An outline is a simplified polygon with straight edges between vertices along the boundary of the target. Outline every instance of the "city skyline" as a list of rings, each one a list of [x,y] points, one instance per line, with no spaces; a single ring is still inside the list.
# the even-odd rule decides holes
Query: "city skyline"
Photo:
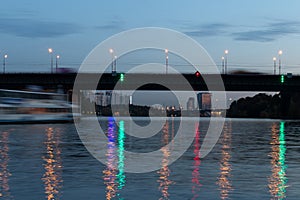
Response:
[[[228,49],[228,72],[236,70],[258,71],[264,73],[273,73],[273,57],[278,57],[281,49],[282,73],[291,72],[295,74],[300,74],[300,61],[298,61],[298,53],[300,49],[300,16],[298,10],[300,2],[295,0],[284,2],[278,0],[272,1],[241,1],[233,0],[224,2],[214,1],[207,2],[201,1],[191,1],[185,4],[179,1],[165,2],[152,1],[148,2],[131,1],[125,2],[119,1],[115,3],[92,1],[88,4],[80,1],[73,1],[72,4],[55,0],[50,2],[32,0],[20,3],[19,1],[14,0],[4,2],[1,7],[0,24],[0,56],[8,55],[6,62],[6,72],[32,72],[50,71],[50,59],[48,49],[53,49],[53,57],[59,55],[59,66],[77,69],[88,54],[96,45],[114,34],[134,28],[147,27],[159,27],[171,29],[187,34],[201,44],[208,52],[221,71],[222,56],[224,56],[224,51]]]

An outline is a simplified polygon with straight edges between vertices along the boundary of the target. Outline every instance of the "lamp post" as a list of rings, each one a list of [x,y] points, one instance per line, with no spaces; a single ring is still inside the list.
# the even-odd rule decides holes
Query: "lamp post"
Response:
[[[50,55],[50,61],[51,73],[53,73],[53,49],[52,48],[48,48],[48,51]]]
[[[58,71],[58,61],[60,57],[59,55],[56,55],[56,74]]]
[[[114,67],[115,63],[115,60],[114,62],[115,56],[114,55],[114,51],[111,47],[109,50],[109,51],[111,55],[112,60],[111,61],[111,72],[114,77],[116,75],[115,66]]]
[[[6,53],[3,58],[3,73],[5,73],[6,64],[6,60],[8,57],[8,55]]]
[[[281,56],[283,52],[281,51],[283,50],[279,50],[278,53],[279,62],[278,60],[279,63],[278,66],[279,64],[279,74],[281,74],[282,63],[281,62]]]
[[[166,58],[165,56],[166,62],[165,60],[166,64],[165,62],[166,66],[166,74],[168,74],[168,49],[165,49],[165,54]]]
[[[276,75],[276,57],[273,57],[273,61],[274,67],[273,65],[274,69],[274,75]]]
[[[227,56],[229,52],[227,49],[224,51],[225,55],[225,74],[227,74],[227,64],[228,60],[227,62]]]
[[[224,58],[225,60],[224,56],[221,57],[222,61],[222,74],[226,73],[225,72],[224,65]]]
[[[117,65],[117,56],[115,54],[114,59],[114,70],[113,68],[114,73],[118,72],[116,71]]]

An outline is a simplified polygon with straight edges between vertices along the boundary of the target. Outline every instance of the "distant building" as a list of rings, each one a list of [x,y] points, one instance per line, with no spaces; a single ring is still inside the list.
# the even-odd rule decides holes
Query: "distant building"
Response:
[[[104,100],[102,106],[106,106],[111,104],[112,102],[111,103],[112,99],[112,91],[106,91],[105,94]]]
[[[132,98],[131,96],[131,100],[129,95],[123,94],[119,92],[111,91],[99,91],[87,90],[85,91],[84,92],[84,96],[89,99],[90,102],[94,102],[96,105],[103,106],[107,106],[112,104],[117,105],[126,105],[130,104],[130,101],[132,102]]]
[[[187,110],[191,111],[195,109],[195,101],[194,97],[189,97],[188,101],[187,102]]]
[[[102,105],[103,103],[103,93],[101,92],[97,93],[95,93],[95,101],[96,105]]]
[[[211,108],[211,93],[205,92],[200,92],[202,93],[198,93],[197,96],[198,105],[198,109],[203,110],[210,110]]]
[[[113,91],[110,95],[111,103],[113,105],[126,105],[130,104],[130,96],[125,94],[123,94],[120,92]]]

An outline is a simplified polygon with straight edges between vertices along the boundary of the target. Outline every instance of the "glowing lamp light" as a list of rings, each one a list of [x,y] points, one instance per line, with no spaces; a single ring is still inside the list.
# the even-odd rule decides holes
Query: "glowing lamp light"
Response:
[[[284,75],[281,75],[281,80],[280,78],[281,83],[284,83],[285,82],[285,78]]]
[[[120,81],[123,82],[125,77],[124,78],[124,73],[121,73],[120,76]]]
[[[197,78],[201,76],[200,72],[198,70],[197,72],[196,70],[195,75]]]

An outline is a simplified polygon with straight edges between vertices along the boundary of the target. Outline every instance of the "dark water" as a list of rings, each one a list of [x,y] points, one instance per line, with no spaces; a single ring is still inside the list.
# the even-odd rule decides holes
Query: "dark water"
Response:
[[[107,165],[102,164],[88,153],[81,141],[73,124],[16,125],[0,125],[0,189],[1,199],[142,199],[263,199],[299,199],[300,192],[300,123],[275,120],[226,120],[224,130],[216,146],[205,158],[199,160],[199,151],[208,121],[192,121],[195,125],[195,139],[193,143],[180,159],[169,166],[168,161],[171,151],[166,148],[162,148],[161,155],[161,168],[153,172],[143,173],[125,173],[122,164],[125,158],[122,149],[140,150],[145,146],[151,146],[155,149],[159,148],[170,141],[176,131],[177,124],[170,119],[165,130],[158,136],[149,142],[141,140],[128,139],[125,133],[122,137],[115,140],[108,140]],[[118,162],[116,170],[109,163],[117,158]],[[102,119],[101,124],[105,128],[105,124],[112,123]],[[118,151],[113,151],[116,146],[120,147]],[[115,133],[120,134],[120,130],[115,129]]]

